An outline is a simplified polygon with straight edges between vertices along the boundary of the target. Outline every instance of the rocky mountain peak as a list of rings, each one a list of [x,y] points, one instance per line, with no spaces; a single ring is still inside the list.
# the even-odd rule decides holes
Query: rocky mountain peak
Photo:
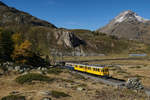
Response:
[[[146,19],[144,19],[144,18],[140,16],[136,13],[130,10],[126,10],[128,11],[125,11],[121,13],[117,16],[108,24],[107,25],[103,27],[98,29],[97,32],[100,32],[105,33],[109,35],[114,35],[120,38],[122,37],[130,40],[138,40],[143,42],[148,43],[150,42],[149,38],[150,34],[150,20]]]
[[[115,21],[116,23],[120,23],[124,21],[136,21],[144,23],[148,21],[150,20],[148,20],[143,18],[136,13],[130,10],[126,10],[128,11],[125,11],[121,13],[116,17],[115,16]]]

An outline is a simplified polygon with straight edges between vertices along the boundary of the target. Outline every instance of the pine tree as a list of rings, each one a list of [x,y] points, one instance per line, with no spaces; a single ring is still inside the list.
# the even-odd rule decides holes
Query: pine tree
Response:
[[[0,59],[5,61],[6,59],[6,61],[11,60],[10,54],[11,55],[14,48],[13,47],[14,44],[11,37],[12,36],[12,32],[8,31],[9,30],[3,31],[5,30],[0,29]]]

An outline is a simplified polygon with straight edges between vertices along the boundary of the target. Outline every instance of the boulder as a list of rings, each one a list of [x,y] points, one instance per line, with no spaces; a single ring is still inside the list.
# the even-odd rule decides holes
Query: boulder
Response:
[[[144,88],[144,86],[143,86],[138,78],[132,78],[128,79],[128,81],[126,83],[126,87],[129,89],[139,90],[143,90]]]
[[[15,71],[18,71],[22,68],[20,66],[15,66]]]
[[[46,96],[50,96],[51,95],[51,91],[40,91],[39,94]]]
[[[84,88],[80,87],[78,87],[77,90],[80,91],[84,90]]]
[[[48,97],[44,97],[40,100],[52,100],[52,99]]]

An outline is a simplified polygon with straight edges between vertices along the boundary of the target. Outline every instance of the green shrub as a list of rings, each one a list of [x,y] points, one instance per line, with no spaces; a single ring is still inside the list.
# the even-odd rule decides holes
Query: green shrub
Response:
[[[25,97],[25,96],[12,95],[10,95],[5,97],[4,97],[0,100],[26,100]]]
[[[59,73],[63,72],[61,68],[51,68],[46,72],[49,74],[61,74]]]
[[[56,91],[52,91],[51,93],[53,97],[58,98],[62,97],[66,97],[71,96],[63,92]]]
[[[141,68],[141,66],[136,66],[134,67],[129,67],[132,68]]]
[[[16,82],[20,84],[29,83],[31,83],[33,81],[38,81],[49,82],[53,81],[53,79],[46,76],[40,74],[30,73],[29,74],[23,75],[16,78]]]

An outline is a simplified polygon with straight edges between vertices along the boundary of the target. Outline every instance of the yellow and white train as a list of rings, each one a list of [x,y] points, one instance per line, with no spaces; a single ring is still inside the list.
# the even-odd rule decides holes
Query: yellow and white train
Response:
[[[104,66],[96,65],[98,66],[94,65],[96,66],[92,65],[87,65],[81,64],[69,63],[65,63],[66,67],[68,67],[70,69],[83,72],[92,74],[101,76],[105,76],[108,77],[109,75],[109,71],[108,66]]]

